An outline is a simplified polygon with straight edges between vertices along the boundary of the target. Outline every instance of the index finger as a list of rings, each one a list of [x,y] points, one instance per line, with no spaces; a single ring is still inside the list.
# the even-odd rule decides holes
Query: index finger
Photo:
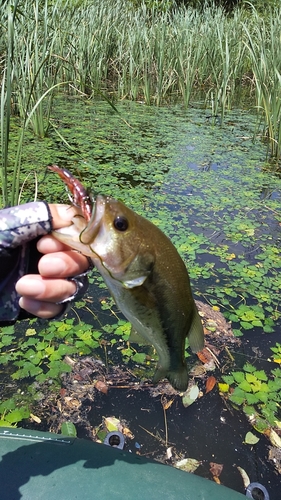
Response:
[[[44,254],[65,251],[69,251],[70,247],[59,241],[51,235],[46,235],[39,239],[37,243],[37,249],[40,253]]]

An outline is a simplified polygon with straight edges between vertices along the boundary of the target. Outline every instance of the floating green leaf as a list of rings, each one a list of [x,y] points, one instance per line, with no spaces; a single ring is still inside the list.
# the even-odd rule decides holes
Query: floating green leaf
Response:
[[[244,381],[245,379],[245,374],[242,372],[233,372],[232,375],[234,379],[237,383],[240,383]]]
[[[257,378],[258,379],[262,381],[267,381],[268,379],[268,378],[264,370],[256,370],[254,373],[254,374]]]
[[[6,415],[5,419],[12,424],[18,423],[19,422],[24,419],[29,417],[30,413],[30,411],[26,408],[23,407],[23,408],[13,410]]]
[[[224,376],[223,380],[229,382],[229,400],[235,404],[243,407],[244,413],[250,417],[250,421],[259,432],[263,432],[267,429],[277,425],[281,398],[281,372],[280,368],[272,370],[270,375],[266,375],[265,370],[257,370],[254,365],[246,363],[243,368],[245,372],[238,371],[233,373],[229,376]],[[277,349],[280,347],[277,344]]]
[[[198,397],[199,395],[199,389],[197,385],[198,384],[194,384],[188,388],[183,395],[182,400],[184,406],[187,407],[194,403]]]
[[[75,426],[72,422],[68,421],[70,422],[63,422],[61,426],[61,433],[66,436],[71,437],[76,437],[77,435],[77,431]]]
[[[246,433],[245,439],[245,443],[247,444],[254,445],[258,443],[260,439],[251,432],[250,431]]]
[[[248,382],[246,381],[248,380],[244,380],[240,383],[239,383],[238,387],[240,387],[243,391],[250,392],[252,391],[252,387],[250,383]]]

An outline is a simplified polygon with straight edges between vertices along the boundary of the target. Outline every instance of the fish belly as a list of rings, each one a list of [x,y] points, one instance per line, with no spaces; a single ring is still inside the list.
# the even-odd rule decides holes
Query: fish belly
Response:
[[[183,356],[182,352],[173,352],[173,361],[171,364],[171,355],[164,330],[159,315],[157,311],[146,307],[138,301],[136,299],[132,290],[124,288],[121,283],[107,276],[103,276],[105,282],[118,307],[129,322],[146,344],[147,343],[153,346],[156,350],[159,357],[159,360],[153,380],[154,384],[167,377],[172,386],[177,390],[182,391],[186,390],[188,381],[188,375],[187,366]]]
[[[157,310],[149,308],[139,302],[135,297],[132,289],[127,289],[122,286],[122,283],[107,277],[103,276],[105,282],[111,294],[120,310],[136,331],[144,340],[144,342],[154,346],[159,356],[159,364],[166,373],[170,367],[170,355],[162,324]]]

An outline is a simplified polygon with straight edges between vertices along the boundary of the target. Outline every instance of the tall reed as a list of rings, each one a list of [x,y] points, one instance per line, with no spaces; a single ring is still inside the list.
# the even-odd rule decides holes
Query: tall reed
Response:
[[[7,50],[1,85],[1,166],[2,206],[18,204],[20,189],[20,181],[21,157],[25,131],[27,127],[31,124],[35,134],[43,138],[48,130],[53,91],[62,83],[56,83],[56,78],[61,62],[61,57],[56,58],[52,51],[55,39],[52,32],[51,38],[48,31],[52,25],[48,12],[48,2],[46,0],[43,10],[41,1],[35,0],[32,9],[27,9],[24,13],[20,7],[20,1],[6,2],[6,11],[3,15],[2,24],[7,21],[6,39]],[[19,134],[17,150],[13,163],[13,168],[9,152],[10,119],[14,109],[21,116],[21,128]],[[55,64],[51,63],[51,59],[55,59]],[[12,182],[7,180],[12,178]]]
[[[19,91],[17,92],[18,98],[19,111],[25,123],[28,118],[35,134],[42,138],[46,135],[48,131],[50,114],[53,96],[52,88],[56,85],[58,74],[62,65],[65,61],[63,57],[60,53],[56,54],[55,49],[58,45],[56,39],[61,30],[55,26],[58,21],[57,12],[57,3],[53,4],[51,12],[48,6],[48,0],[43,3],[39,0],[35,0],[31,11],[24,12],[28,20],[27,25],[23,30],[21,25],[17,31],[17,48],[15,56],[15,69],[17,82],[20,87]],[[61,9],[61,15],[65,10]],[[40,99],[44,95],[46,99]]]
[[[200,33],[200,16],[195,11],[189,10],[191,11],[183,11],[179,12],[179,16],[173,30],[174,34],[173,40],[175,59],[175,69],[179,93],[182,97],[185,107],[188,107],[191,96],[194,90],[194,86],[199,73],[201,64],[204,57],[204,47],[202,37],[202,33]]]
[[[6,1],[4,5],[8,7],[1,24],[8,27],[0,33],[0,46],[8,46],[4,64],[0,59],[0,68],[3,76],[1,91],[1,148],[2,162],[1,177],[3,186],[7,181],[7,175],[10,115],[12,111],[11,102],[16,102],[22,121],[23,130],[28,126],[32,126],[34,133],[42,137],[47,133],[52,105],[53,92],[67,82],[71,83],[67,91],[89,96],[105,90],[121,98],[139,99],[149,104],[161,105],[174,99],[180,99],[186,107],[200,92],[202,106],[207,104],[214,116],[219,114],[221,122],[249,82],[255,86],[256,107],[266,126],[264,134],[269,140],[271,154],[280,157],[280,101],[281,49],[280,32],[281,8],[274,10],[265,22],[254,10],[236,9],[229,17],[221,9],[209,6],[199,12],[187,7],[160,10],[156,3],[150,10],[144,3],[135,8],[129,0],[85,1],[74,5],[73,1],[64,0],[24,2],[20,0]],[[18,162],[16,177],[18,183],[21,145],[19,144]],[[3,203],[7,203],[7,194],[3,194]],[[18,5],[24,5],[23,9],[17,10]]]
[[[256,103],[258,113],[261,114],[265,121],[265,125],[263,135],[268,142],[270,155],[276,159],[280,159],[281,149],[281,42],[280,33],[281,11],[279,10],[270,15],[267,23],[254,12],[255,20],[253,31],[250,31],[245,25],[245,31],[247,35],[247,39],[246,44],[251,62],[252,69],[255,81]]]
[[[1,86],[1,113],[0,117],[1,127],[1,166],[0,170],[1,180],[1,186],[2,206],[7,206],[13,203],[13,199],[10,196],[10,191],[8,183],[9,148],[10,122],[12,111],[12,93],[14,77],[14,51],[15,41],[14,28],[15,20],[17,15],[18,1],[16,0],[12,8],[11,4],[6,4],[5,7],[4,20],[7,20],[6,40],[7,46],[7,50],[3,72]]]

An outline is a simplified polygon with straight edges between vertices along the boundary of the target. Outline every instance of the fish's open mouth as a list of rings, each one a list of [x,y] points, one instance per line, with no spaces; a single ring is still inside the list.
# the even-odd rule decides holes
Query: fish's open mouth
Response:
[[[82,244],[88,245],[94,240],[99,230],[101,222],[103,218],[107,201],[107,197],[101,195],[97,195],[94,199],[91,195],[92,208],[92,212],[90,220],[80,235],[80,240]]]

